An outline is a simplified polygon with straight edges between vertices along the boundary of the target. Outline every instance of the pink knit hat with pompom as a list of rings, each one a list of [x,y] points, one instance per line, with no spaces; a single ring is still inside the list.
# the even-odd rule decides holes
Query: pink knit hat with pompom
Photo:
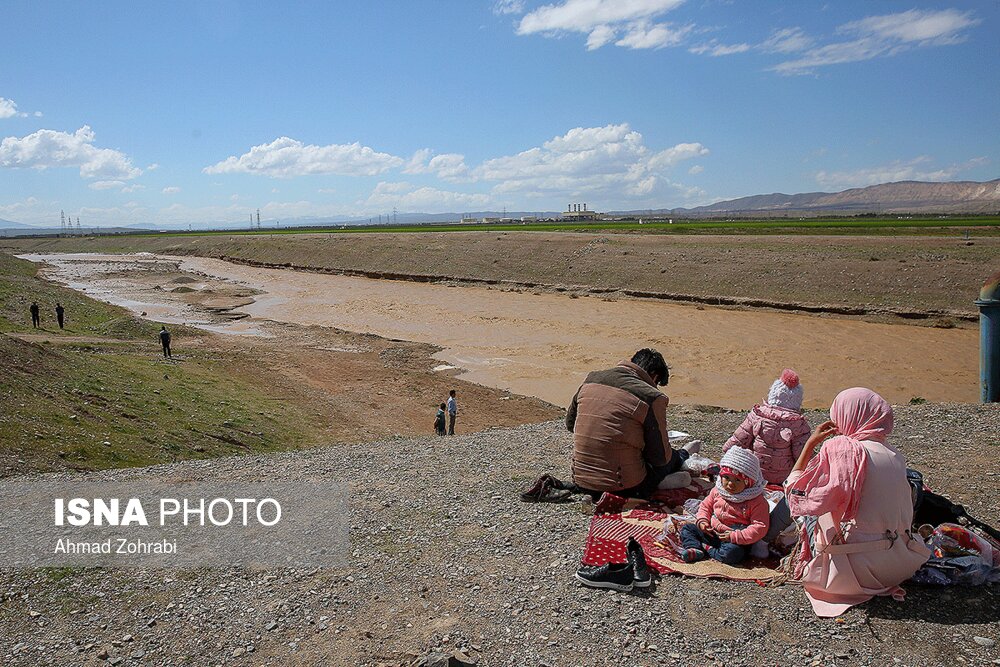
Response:
[[[785,368],[781,375],[772,385],[769,391],[767,402],[770,406],[796,411],[801,411],[804,392],[798,375],[794,370]]]

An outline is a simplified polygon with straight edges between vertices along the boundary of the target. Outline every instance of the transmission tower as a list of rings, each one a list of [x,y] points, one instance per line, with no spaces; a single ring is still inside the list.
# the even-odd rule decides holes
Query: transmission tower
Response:
[[[61,236],[65,235],[66,228],[65,215],[64,210],[61,210],[60,234]]]
[[[260,210],[259,211],[259,207],[256,211],[256,219],[258,231],[261,227]]]

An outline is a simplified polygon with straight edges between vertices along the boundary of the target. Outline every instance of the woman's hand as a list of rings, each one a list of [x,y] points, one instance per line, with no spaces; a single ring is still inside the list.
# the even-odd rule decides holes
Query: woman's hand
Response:
[[[828,420],[817,426],[805,444],[805,449],[812,450],[826,439],[836,434],[837,428],[833,421]]]
[[[805,469],[816,447],[826,439],[831,436],[837,434],[837,428],[834,422],[828,420],[817,426],[803,447],[801,452],[791,472],[801,471]]]

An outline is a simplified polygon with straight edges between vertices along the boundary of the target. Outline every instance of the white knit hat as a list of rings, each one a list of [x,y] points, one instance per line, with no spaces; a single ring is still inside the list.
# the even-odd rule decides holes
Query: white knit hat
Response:
[[[791,369],[784,369],[781,375],[772,385],[768,394],[767,405],[797,411],[801,410],[804,392],[797,373]]]
[[[761,471],[759,458],[753,451],[739,446],[733,446],[723,455],[720,461],[720,466],[730,468],[756,482],[754,486],[763,487],[765,484]]]

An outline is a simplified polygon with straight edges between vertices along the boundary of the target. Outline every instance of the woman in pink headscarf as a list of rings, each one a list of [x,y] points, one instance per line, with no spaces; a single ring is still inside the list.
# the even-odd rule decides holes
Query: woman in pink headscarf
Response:
[[[811,546],[808,531],[803,532],[803,548],[797,573],[816,614],[825,617],[838,616],[854,605],[862,603],[877,595],[890,595],[901,600],[904,594],[898,585],[911,577],[930,555],[923,542],[910,536],[913,510],[904,457],[885,441],[893,426],[893,409],[883,398],[869,389],[853,388],[842,392],[834,399],[830,412],[831,420],[819,425],[807,442],[785,484],[786,496],[793,516],[817,517]],[[812,458],[813,450],[823,442],[818,457]]]

